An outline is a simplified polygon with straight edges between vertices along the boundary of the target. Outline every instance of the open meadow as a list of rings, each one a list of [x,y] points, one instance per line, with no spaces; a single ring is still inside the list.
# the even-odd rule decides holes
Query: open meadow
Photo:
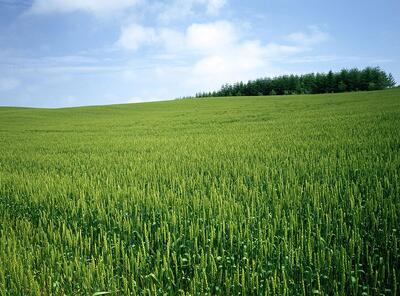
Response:
[[[0,295],[91,295],[95,294],[130,295],[398,295],[400,291],[400,88],[383,91],[314,95],[188,99],[163,102],[57,109],[0,108]]]

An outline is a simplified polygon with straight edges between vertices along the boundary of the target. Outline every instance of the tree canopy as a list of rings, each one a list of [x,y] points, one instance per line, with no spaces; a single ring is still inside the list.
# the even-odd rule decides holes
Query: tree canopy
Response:
[[[195,97],[214,97],[237,96],[279,95],[300,94],[310,94],[333,93],[357,91],[363,91],[380,90],[393,87],[397,84],[392,75],[385,72],[378,67],[368,67],[361,70],[356,68],[350,69],[344,69],[338,72],[318,73],[313,73],[301,75],[284,75],[272,78],[262,78],[248,81],[247,83],[241,82],[223,85],[220,90],[211,92],[205,92],[197,93]]]

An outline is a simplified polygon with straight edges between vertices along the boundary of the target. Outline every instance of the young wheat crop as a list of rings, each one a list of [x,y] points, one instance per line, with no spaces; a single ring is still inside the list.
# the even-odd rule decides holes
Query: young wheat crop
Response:
[[[400,287],[400,89],[384,91],[324,95],[194,99],[154,103],[49,110],[39,109],[0,108],[0,295],[135,295],[398,295]]]

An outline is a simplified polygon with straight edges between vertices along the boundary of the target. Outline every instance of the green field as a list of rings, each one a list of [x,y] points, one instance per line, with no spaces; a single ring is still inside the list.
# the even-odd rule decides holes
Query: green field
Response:
[[[191,99],[152,103],[61,109],[0,108],[0,295],[91,295],[97,292],[110,292],[114,295],[396,295],[400,293],[400,88],[383,91],[319,95]]]

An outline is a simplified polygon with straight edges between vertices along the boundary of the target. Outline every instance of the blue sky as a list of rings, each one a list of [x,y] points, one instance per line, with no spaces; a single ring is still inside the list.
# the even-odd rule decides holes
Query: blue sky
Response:
[[[400,0],[371,1],[273,0],[240,1],[236,0],[167,0],[163,1],[131,0],[0,0],[0,105],[9,106],[56,107],[123,103],[161,100],[194,94],[198,91],[218,89],[223,83],[291,73],[323,72],[354,67],[377,66],[393,74],[396,81],[400,84]]]

